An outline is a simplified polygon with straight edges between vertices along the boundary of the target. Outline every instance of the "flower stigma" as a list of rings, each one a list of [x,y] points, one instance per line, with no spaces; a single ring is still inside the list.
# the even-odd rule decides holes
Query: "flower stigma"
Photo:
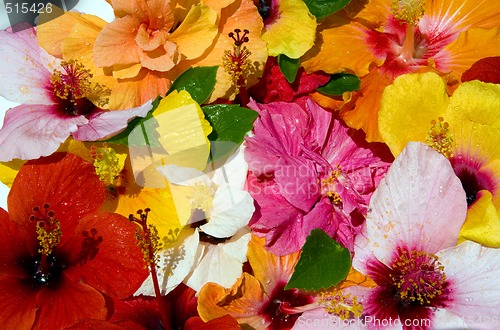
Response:
[[[363,309],[362,305],[357,301],[357,297],[350,294],[349,293],[345,294],[340,290],[336,290],[332,292],[322,292],[318,301],[319,304],[324,306],[326,312],[338,316],[342,320],[346,320],[355,317],[360,317],[362,313]]]

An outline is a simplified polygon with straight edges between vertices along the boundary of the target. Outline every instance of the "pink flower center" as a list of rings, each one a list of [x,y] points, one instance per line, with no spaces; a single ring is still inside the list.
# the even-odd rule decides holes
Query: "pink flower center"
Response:
[[[476,196],[479,191],[486,190],[493,193],[496,189],[496,185],[493,174],[483,169],[482,168],[482,164],[472,158],[465,157],[461,155],[458,155],[451,158],[450,161],[456,175],[457,175],[461,182],[466,194],[467,203],[470,207],[476,200]]]

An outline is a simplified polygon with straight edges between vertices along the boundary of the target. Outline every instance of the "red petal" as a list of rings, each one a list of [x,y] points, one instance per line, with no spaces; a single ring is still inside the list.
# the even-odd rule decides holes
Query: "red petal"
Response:
[[[87,319],[76,323],[69,327],[65,328],[65,330],[121,330],[125,327],[107,321],[97,320],[91,319]],[[127,325],[126,330],[144,329],[141,327],[136,327],[138,328],[130,327]]]
[[[147,329],[157,329],[161,328],[161,319],[158,304],[155,297],[144,297],[140,296],[125,300],[114,300],[114,312],[109,321],[118,324],[135,324],[138,328],[140,324]]]
[[[18,279],[10,276],[2,276],[0,279],[0,290],[1,294],[0,305],[0,324],[2,325],[2,329],[17,329],[15,330],[31,329],[35,318],[37,309],[36,302],[36,291],[30,290],[28,286],[23,285]]]
[[[137,245],[135,230],[137,226],[121,215],[101,212],[95,215],[89,216],[80,221],[73,237],[60,249],[69,254],[70,266],[65,272],[75,280],[83,280],[88,284],[112,297],[121,299],[129,296],[135,292],[146,278],[148,274],[145,265],[142,252]]]
[[[68,233],[73,233],[79,219],[89,214],[96,212],[104,202],[106,197],[105,187],[96,174],[94,168],[90,163],[75,155],[62,153],[56,153],[54,155],[27,162],[20,170],[14,181],[8,197],[8,208],[12,220],[29,231],[30,241],[37,244],[34,228],[35,224],[30,222],[29,218],[33,213],[32,209],[35,205],[42,208],[47,202],[55,213],[55,217],[60,221],[64,240]]]
[[[205,323],[200,317],[193,317],[189,319],[186,323],[184,327],[185,330],[218,330],[218,329],[222,330],[241,329],[241,328],[237,321],[230,315],[226,315],[219,318],[217,318]]]
[[[462,82],[474,80],[479,80],[487,83],[491,83],[500,84],[500,57],[487,57],[480,60],[476,62],[467,70],[463,74],[461,78]]]
[[[0,240],[0,274],[6,275],[4,274],[15,275],[17,278],[27,274],[25,268],[19,266],[19,261],[24,257],[29,256],[29,251],[23,241],[24,237],[17,228],[15,224],[11,221],[7,212],[0,208],[0,225],[2,229],[2,237]]]
[[[40,307],[38,321],[33,330],[45,330],[62,329],[77,322],[78,321],[87,318],[99,319],[103,320],[107,314],[104,297],[97,291],[93,288],[79,281],[73,281],[63,275],[60,280],[56,289],[44,289],[40,291],[37,297],[37,302]]]

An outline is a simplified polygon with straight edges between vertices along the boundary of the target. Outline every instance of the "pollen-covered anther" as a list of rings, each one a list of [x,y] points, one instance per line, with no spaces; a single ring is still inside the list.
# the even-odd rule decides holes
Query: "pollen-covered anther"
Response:
[[[36,221],[36,227],[37,239],[39,242],[40,247],[38,252],[46,256],[52,253],[54,248],[58,245],[62,237],[62,233],[60,223],[55,217],[55,212],[52,210],[50,210],[50,204],[45,203],[41,209],[38,205],[32,208],[33,214],[29,218],[30,221]]]
[[[444,268],[438,260],[438,256],[420,251],[413,250],[410,254],[406,251],[402,251],[398,258],[393,262],[392,267],[396,272],[397,275],[391,274],[390,276],[396,289],[399,293],[401,299],[409,303],[413,302],[417,302],[421,305],[430,305],[432,299],[442,295],[446,280],[446,276],[444,272]]]
[[[399,20],[406,21],[407,23],[412,25],[418,22],[425,13],[425,6],[426,0],[392,0],[391,6],[392,12],[395,18]]]
[[[331,172],[329,176],[326,178],[321,180],[322,189],[325,195],[329,197],[330,201],[335,205],[338,206],[342,205],[342,199],[339,194],[335,192],[335,186],[338,182],[339,177],[342,175],[342,171],[341,167],[337,164],[337,168]]]
[[[107,146],[105,143],[102,148],[98,148],[93,145],[90,149],[90,153],[93,160],[93,164],[96,172],[102,182],[107,186],[113,185],[116,179],[120,174],[124,167],[126,157],[126,154],[119,154],[112,148]]]
[[[148,208],[143,209],[145,210],[140,209],[135,213],[140,217],[137,217],[132,214],[129,215],[129,220],[139,225],[135,232],[135,236],[137,241],[137,244],[142,250],[146,268],[152,265],[158,266],[159,260],[159,256],[158,252],[161,251],[163,246],[159,236],[158,231],[154,225],[147,223],[148,214],[151,210]]]
[[[437,121],[432,119],[431,123],[431,127],[428,131],[426,141],[428,145],[440,153],[448,159],[453,157],[454,146],[453,145],[453,137],[449,130],[449,123],[445,122],[443,117],[439,117]]]
[[[344,320],[356,317],[360,317],[363,311],[362,305],[357,301],[357,297],[352,295],[349,293],[345,293],[339,290],[329,292],[321,292],[320,299],[319,297],[318,303],[323,306],[326,312],[337,316],[341,319]]]
[[[248,37],[249,31],[245,29],[241,35],[241,29],[236,29],[232,32],[227,35],[234,40],[233,51],[225,50],[223,58],[223,66],[225,70],[231,77],[236,87],[240,87],[245,85],[245,77],[252,71],[252,65],[249,57],[251,54],[249,50],[244,46],[242,47],[243,44],[249,42],[249,38]]]

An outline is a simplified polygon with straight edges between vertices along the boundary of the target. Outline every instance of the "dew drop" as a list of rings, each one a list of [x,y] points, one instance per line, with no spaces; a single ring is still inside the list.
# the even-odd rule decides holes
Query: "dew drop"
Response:
[[[18,89],[21,93],[25,95],[28,94],[29,90],[29,87],[28,86],[23,84],[24,85],[20,85],[18,88]]]
[[[90,42],[85,42],[86,47],[87,46],[90,46]]]

